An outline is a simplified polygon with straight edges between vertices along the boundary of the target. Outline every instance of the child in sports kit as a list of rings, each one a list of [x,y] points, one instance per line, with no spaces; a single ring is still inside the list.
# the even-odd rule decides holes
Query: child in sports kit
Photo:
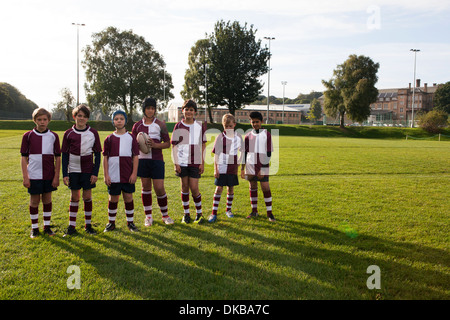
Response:
[[[153,224],[152,209],[152,184],[155,191],[164,224],[173,224],[174,222],[170,217],[168,213],[168,200],[164,185],[165,171],[165,164],[162,150],[170,147],[170,139],[167,128],[165,123],[156,118],[156,114],[157,108],[155,99],[149,97],[144,99],[142,106],[143,119],[134,124],[132,130],[132,134],[136,141],[139,132],[144,132],[150,137],[148,144],[151,148],[149,153],[144,153],[139,150],[139,163],[137,175],[141,178],[142,187],[141,196],[146,218],[144,224],[147,228]]]
[[[80,105],[73,109],[72,114],[76,124],[65,132],[62,143],[62,162],[63,182],[71,191],[71,199],[69,209],[69,225],[65,232],[64,236],[76,234],[76,220],[78,211],[80,196],[80,190],[83,189],[82,198],[84,203],[85,225],[85,231],[89,234],[96,234],[96,232],[92,227],[91,221],[92,213],[92,188],[96,187],[101,158],[101,145],[98,132],[87,124],[90,114],[90,109],[84,105]]]
[[[249,180],[250,202],[251,200],[252,211],[246,218],[252,218],[258,216],[257,204],[258,194],[258,180],[259,182],[263,193],[266,206],[268,221],[275,221],[272,211],[272,197],[269,182],[269,164],[272,151],[273,153],[273,148],[271,134],[265,129],[261,128],[263,119],[261,113],[255,111],[250,113],[251,123],[253,130],[245,136],[244,152],[245,152],[241,169],[241,178]]]
[[[51,236],[55,233],[50,229],[50,224],[52,212],[52,192],[57,190],[59,183],[59,174],[61,163],[61,157],[59,139],[58,135],[48,129],[48,125],[51,120],[51,113],[42,107],[34,110],[32,116],[36,127],[32,130],[27,132],[23,135],[21,147],[21,166],[23,177],[23,185],[27,188],[30,195],[29,213],[30,215],[32,228],[30,237],[35,239],[39,234],[38,219],[39,205],[42,199],[43,207],[44,234]]]
[[[171,142],[173,147],[172,152],[176,176],[180,177],[181,183],[181,193],[182,203],[184,210],[184,215],[182,219],[182,223],[190,223],[189,198],[189,190],[191,191],[197,214],[194,223],[203,223],[203,218],[202,211],[201,194],[199,190],[199,180],[204,171],[204,152],[206,145],[206,124],[195,120],[195,116],[197,112],[197,104],[192,100],[186,100],[182,107],[183,119],[175,125],[172,135]]]
[[[239,184],[237,173],[240,160],[238,157],[238,151],[242,157],[242,137],[234,132],[236,124],[234,116],[230,114],[225,114],[222,119],[224,130],[216,139],[212,152],[215,154],[214,159],[214,173],[216,189],[214,195],[212,213],[207,222],[216,222],[217,218],[217,213],[223,189],[226,185],[227,189],[227,194],[226,215],[230,218],[234,217],[231,209],[234,196],[234,186]]]
[[[104,142],[103,157],[104,180],[108,188],[109,197],[108,210],[109,221],[104,230],[104,232],[114,231],[119,198],[122,192],[125,209],[128,230],[134,232],[138,230],[134,223],[134,207],[133,194],[135,191],[135,184],[137,176],[139,148],[136,139],[126,130],[127,116],[125,112],[121,110],[117,110],[112,115],[112,122],[116,130],[106,138]]]

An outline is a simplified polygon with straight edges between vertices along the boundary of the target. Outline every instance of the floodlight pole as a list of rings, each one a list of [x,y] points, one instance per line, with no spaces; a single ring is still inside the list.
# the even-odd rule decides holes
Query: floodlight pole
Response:
[[[284,108],[285,104],[284,106],[285,102],[284,104],[285,100],[285,86],[287,83],[287,81],[283,81],[281,82],[283,86],[283,105],[282,118],[282,122],[284,125]]]
[[[420,52],[420,49],[410,49],[410,51],[414,52],[414,78],[413,87],[412,104],[412,117],[411,128],[415,127],[414,126],[414,104],[415,100],[416,76],[416,56],[417,52]]]
[[[264,39],[269,40],[269,56],[268,63],[269,67],[268,72],[268,86],[267,105],[267,111],[266,124],[270,123],[269,122],[269,112],[270,94],[270,72],[271,68],[270,67],[271,49],[271,40],[275,40],[275,38],[273,37],[264,37]]]
[[[77,26],[77,107],[79,104],[79,27],[81,26],[85,26],[85,24],[73,23],[71,24]]]

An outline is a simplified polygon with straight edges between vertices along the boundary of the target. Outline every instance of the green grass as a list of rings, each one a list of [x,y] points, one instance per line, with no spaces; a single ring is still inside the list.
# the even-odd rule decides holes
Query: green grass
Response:
[[[68,224],[69,190],[63,185],[54,193],[52,223],[57,235],[50,238],[46,236],[30,239],[29,198],[21,180],[19,145],[23,131],[0,130],[0,157],[2,165],[0,172],[0,299],[295,299],[449,299],[450,277],[449,239],[450,197],[450,141],[392,140],[280,136],[279,141],[279,170],[270,180],[276,224],[266,220],[263,198],[259,192],[259,218],[250,221],[245,218],[250,211],[248,184],[241,180],[235,192],[234,209],[235,219],[227,219],[224,213],[225,199],[220,204],[217,224],[185,225],[180,224],[182,214],[179,181],[174,175],[169,150],[164,151],[166,162],[166,188],[169,199],[169,212],[176,222],[171,226],[164,225],[154,196],[154,226],[146,229],[143,225],[144,215],[139,192],[135,194],[135,222],[140,229],[139,233],[130,233],[126,227],[123,203],[119,203],[116,232],[104,234],[102,230],[107,222],[107,191],[103,183],[99,182],[93,193],[93,223],[99,234],[95,236],[81,235],[69,238],[62,238],[63,230]],[[209,216],[214,188],[213,168],[209,164],[200,181],[204,214]],[[79,266],[81,271],[81,289],[68,290],[66,283],[69,276],[66,271],[70,265]],[[366,284],[370,264],[381,268],[381,290],[369,290]],[[81,209],[78,216],[78,226],[83,225],[83,214]],[[102,141],[110,132],[100,132]],[[42,208],[39,219],[42,226]]]

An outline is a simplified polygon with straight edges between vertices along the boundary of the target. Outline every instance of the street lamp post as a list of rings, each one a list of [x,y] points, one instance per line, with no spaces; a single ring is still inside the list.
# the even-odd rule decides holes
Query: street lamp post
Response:
[[[413,87],[412,104],[412,117],[411,128],[415,127],[414,126],[414,104],[415,100],[416,76],[416,58],[417,52],[420,52],[420,49],[410,49],[410,51],[414,52],[414,78]]]
[[[273,37],[264,37],[264,39],[269,40],[269,58],[268,62],[269,66],[268,73],[268,86],[267,105],[267,113],[266,122],[268,125],[269,121],[269,112],[270,94],[270,67],[271,49],[271,40],[275,40],[275,38]]]
[[[85,26],[85,24],[73,23],[71,24],[77,26],[77,107],[79,104],[79,27],[81,26]]]
[[[287,83],[287,81],[283,81],[281,82],[283,86],[283,105],[282,118],[282,122],[284,125],[284,110],[285,94],[285,86]]]

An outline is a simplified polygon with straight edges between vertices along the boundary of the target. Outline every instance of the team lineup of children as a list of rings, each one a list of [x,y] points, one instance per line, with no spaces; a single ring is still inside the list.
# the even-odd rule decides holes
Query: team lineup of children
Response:
[[[126,130],[127,116],[125,112],[120,110],[114,112],[111,117],[115,131],[106,137],[102,151],[99,133],[87,124],[90,114],[89,108],[84,105],[77,106],[72,112],[76,124],[64,133],[61,148],[58,135],[47,128],[52,114],[43,108],[36,109],[32,114],[36,127],[23,135],[21,150],[21,165],[24,185],[30,195],[29,210],[32,230],[30,236],[33,238],[39,235],[38,216],[40,201],[43,206],[44,233],[51,236],[55,234],[50,227],[52,211],[52,192],[58,189],[61,170],[63,175],[63,182],[71,191],[69,210],[69,225],[64,232],[64,236],[77,234],[76,223],[81,194],[84,206],[85,230],[88,234],[95,234],[91,221],[93,204],[92,199],[92,189],[96,187],[101,161],[101,153],[103,153],[104,180],[109,194],[108,209],[108,222],[103,232],[108,232],[114,230],[119,199],[121,194],[124,202],[127,226],[130,231],[139,230],[134,223],[134,202],[133,195],[137,178],[141,179],[142,188],[141,196],[145,217],[144,225],[148,227],[153,224],[152,207],[152,187],[156,195],[163,222],[167,224],[174,224],[173,220],[168,213],[168,200],[164,185],[165,165],[162,150],[172,146],[175,174],[180,178],[183,213],[182,223],[190,223],[190,193],[195,204],[196,212],[194,223],[200,223],[204,221],[202,209],[202,196],[199,189],[199,180],[204,171],[206,139],[206,124],[195,120],[197,105],[193,100],[186,100],[182,107],[183,119],[175,125],[171,139],[165,124],[156,118],[156,100],[152,98],[145,98],[142,104],[143,119],[134,124],[131,133]],[[258,112],[251,112],[250,117],[253,130],[246,135],[244,140],[234,131],[236,124],[234,116],[227,114],[222,119],[224,130],[216,139],[213,148],[215,185],[212,212],[207,221],[212,223],[217,221],[217,212],[224,187],[227,187],[226,206],[226,216],[232,218],[233,214],[231,210],[234,197],[234,187],[239,184],[238,176],[239,164],[241,164],[241,178],[249,181],[249,189],[252,212],[246,217],[250,219],[257,216],[258,180],[263,193],[269,221],[275,221],[272,211],[272,198],[269,183],[269,162],[273,149],[271,135],[267,130],[262,128],[262,115]],[[151,152],[145,153],[138,148],[137,136],[142,131],[150,137],[147,143]]]

